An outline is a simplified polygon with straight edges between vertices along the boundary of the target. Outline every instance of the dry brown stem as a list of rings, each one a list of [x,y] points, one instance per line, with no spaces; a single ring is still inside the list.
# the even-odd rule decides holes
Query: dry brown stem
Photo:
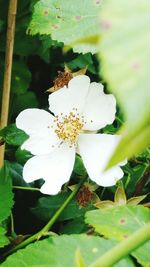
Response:
[[[13,50],[14,46],[15,26],[16,18],[17,4],[17,0],[10,0],[9,2],[8,17],[7,34],[6,41],[6,45],[5,64],[4,78],[3,85],[2,106],[1,111],[1,115],[0,128],[6,127],[8,120],[9,104],[10,94],[11,76],[12,68]],[[4,159],[5,146],[3,145],[1,146],[0,147],[0,169],[3,165]]]

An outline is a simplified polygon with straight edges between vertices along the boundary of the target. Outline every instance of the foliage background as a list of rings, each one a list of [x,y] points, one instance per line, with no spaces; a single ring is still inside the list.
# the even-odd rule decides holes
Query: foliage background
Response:
[[[37,181],[31,184],[26,184],[22,178],[22,169],[25,162],[31,155],[26,151],[20,150],[19,146],[26,139],[26,135],[15,127],[15,119],[19,112],[29,107],[48,108],[47,98],[48,94],[46,90],[52,86],[59,70],[63,71],[65,63],[73,71],[87,67],[87,75],[94,81],[102,81],[105,85],[105,92],[113,91],[118,99],[119,103],[116,120],[112,126],[108,126],[102,131],[106,133],[114,133],[120,130],[124,136],[124,140],[110,163],[111,164],[127,156],[132,158],[124,168],[123,186],[126,193],[126,198],[121,184],[117,185],[119,194],[115,195],[117,186],[104,189],[100,187],[95,190],[96,197],[104,202],[95,207],[95,202],[89,201],[85,207],[81,207],[77,197],[74,197],[53,226],[51,230],[62,237],[50,237],[32,244],[20,253],[9,257],[7,261],[0,265],[5,266],[19,266],[23,260],[25,266],[32,266],[33,263],[45,266],[60,266],[60,263],[48,258],[46,253],[41,255],[40,251],[47,250],[59,258],[67,252],[68,256],[61,266],[70,267],[70,262],[75,262],[76,266],[89,266],[97,257],[90,252],[95,247],[101,248],[98,255],[104,254],[105,250],[110,248],[120,240],[120,235],[133,232],[149,220],[148,209],[144,206],[149,206],[149,188],[150,184],[149,169],[150,152],[147,147],[149,140],[149,83],[147,82],[148,54],[146,47],[147,41],[142,41],[144,36],[148,41],[147,27],[149,20],[148,12],[150,5],[147,1],[123,1],[118,5],[116,0],[106,1],[101,8],[101,1],[93,1],[89,0],[77,1],[75,5],[72,0],[67,1],[55,0],[51,1],[19,0],[18,5],[11,88],[9,123],[8,127],[0,130],[0,136],[6,143],[6,157],[5,166],[0,171],[0,254],[2,255],[13,246],[20,243],[27,235],[31,235],[40,230],[53,215],[71,193],[70,189],[65,189],[56,196],[43,196],[38,190],[42,181]],[[7,21],[8,1],[0,0],[0,88],[2,88],[3,80]],[[149,243],[145,243],[141,248],[115,266],[149,266],[150,262],[148,254]],[[79,159],[77,157],[70,185],[78,183],[78,176],[83,176],[85,171]],[[127,207],[125,198],[129,199],[135,197],[133,201],[136,205],[142,199],[141,205],[134,207]],[[125,229],[117,225],[118,219],[129,218]],[[113,242],[112,227],[115,223],[117,239]],[[117,214],[118,218],[109,219],[113,211]],[[132,228],[133,218],[140,222]],[[108,216],[108,224],[102,225],[102,221]],[[89,237],[81,234],[87,234],[90,230],[93,236]],[[103,206],[107,209],[102,210],[97,208]],[[20,191],[17,186],[26,188]],[[86,224],[83,218],[86,212]],[[104,237],[98,237],[96,231]],[[82,255],[86,265],[82,264]],[[3,93],[0,89],[0,99]],[[139,195],[146,195],[141,199]],[[132,211],[132,217],[128,216]],[[94,226],[95,231],[89,225]],[[34,187],[36,191],[30,190]],[[105,237],[111,239],[106,241]],[[78,247],[80,252],[76,253]],[[116,196],[114,205],[114,195]],[[141,69],[144,64],[145,68]]]

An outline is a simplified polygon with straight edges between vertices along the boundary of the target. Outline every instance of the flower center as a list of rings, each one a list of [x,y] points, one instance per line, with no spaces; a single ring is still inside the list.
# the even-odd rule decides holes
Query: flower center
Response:
[[[84,121],[83,117],[79,117],[79,114],[77,114],[77,115],[72,112],[70,112],[69,115],[63,116],[61,117],[61,121],[60,119],[57,115],[55,120],[56,124],[57,128],[56,126],[55,132],[59,138],[65,141],[69,141],[72,146],[75,142],[77,137],[81,131],[84,125]]]

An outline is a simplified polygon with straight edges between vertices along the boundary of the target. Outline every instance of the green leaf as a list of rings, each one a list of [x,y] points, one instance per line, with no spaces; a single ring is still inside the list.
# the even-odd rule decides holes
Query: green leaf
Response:
[[[83,162],[80,156],[76,155],[75,163],[74,167],[74,171],[77,175],[84,176],[86,174],[86,170],[83,164]]]
[[[3,29],[3,26],[4,22],[0,19],[0,33]]]
[[[6,232],[6,230],[2,227],[0,225],[0,248],[1,248],[9,244],[9,239],[5,236]]]
[[[125,206],[119,206],[111,208],[101,209],[87,212],[86,215],[86,222],[93,226],[96,230],[98,232],[104,235],[109,238],[113,238],[119,240],[121,240],[127,237],[127,236],[135,231],[141,227],[150,220],[150,213],[149,209],[139,205],[140,206],[133,206],[127,205]]]
[[[12,206],[13,206],[13,198],[12,187],[12,183],[10,175],[10,169],[9,162],[5,162],[4,166],[0,169],[0,247],[4,247],[5,245],[9,244],[9,240],[8,239],[5,235],[6,235],[7,230],[2,226],[5,221],[10,215]]]
[[[85,263],[79,249],[78,248],[75,254],[76,258],[76,263],[75,267],[86,267]]]
[[[61,229],[60,229],[59,233],[64,234],[76,234],[85,233],[88,229],[88,228],[84,221],[84,217],[82,216],[75,218],[69,221],[62,225]]]
[[[26,92],[30,84],[31,80],[31,74],[29,70],[26,65],[22,62],[17,62],[17,61],[13,63],[12,74],[12,79],[11,84],[12,92],[16,93],[17,94],[21,94]]]
[[[149,209],[139,205],[140,206],[133,206],[127,205],[129,206],[119,206],[111,208],[101,209],[93,211],[90,211],[86,213],[86,222],[94,227],[96,231],[97,232],[103,235],[108,238],[118,240],[122,240],[126,238],[135,231],[150,221],[150,213]],[[150,240],[143,245],[132,253],[132,255],[136,257],[139,262],[145,266],[149,266],[147,265],[150,264],[150,258],[149,251],[148,249],[150,245]]]
[[[86,67],[87,67],[87,71],[88,69],[91,73],[95,74],[97,73],[94,65],[93,59],[91,53],[85,53],[87,54],[82,55],[84,54],[76,55],[78,56],[74,59],[68,62],[66,62],[66,64],[71,70],[82,69]]]
[[[32,157],[32,155],[29,151],[25,150],[23,150],[19,147],[16,151],[15,155],[17,162],[23,165],[27,162],[26,161]]]
[[[100,13],[101,23],[103,30],[100,47],[101,69],[101,74],[107,82],[109,88],[116,96],[124,113],[126,121],[126,125],[122,127],[120,133],[124,136],[109,164],[111,166],[127,157],[130,158],[134,155],[142,151],[149,143],[150,129],[149,121],[150,107],[150,96],[149,91],[150,89],[148,76],[150,65],[148,58],[150,57],[149,43],[150,39],[150,33],[149,29],[150,19],[149,13],[150,9],[150,2],[146,0],[138,1],[121,0],[118,5],[118,0],[104,0]]]
[[[116,190],[114,200],[115,204],[119,205],[123,205],[126,204],[127,200],[126,196],[122,182],[121,181],[118,185],[118,186]]]
[[[3,267],[21,267],[19,266],[29,267],[33,266],[40,267],[74,267],[76,262],[76,251],[79,249],[86,266],[90,265],[114,245],[114,242],[99,237],[95,237],[83,235],[73,235],[67,236],[62,236],[52,237],[35,243],[30,245],[25,249],[21,250],[14,254],[8,257],[6,261],[0,265]],[[126,257],[117,263],[111,267],[134,267],[132,260],[128,257]]]
[[[149,241],[145,243],[143,243],[145,244],[141,246],[135,250],[131,253],[137,260],[141,265],[145,267],[149,267],[150,265],[150,256],[149,252],[150,248],[150,241]]]
[[[129,163],[127,165],[123,167],[125,172],[128,174],[127,180],[126,180],[125,184],[125,188],[128,195],[128,198],[133,196],[135,192],[135,188],[137,185],[137,184],[144,175],[145,171],[146,173],[147,167],[147,166],[143,164],[144,165],[140,164],[133,166]],[[145,187],[145,185],[143,188],[144,191]],[[150,190],[146,191],[149,192],[149,191]]]
[[[8,218],[9,214],[10,216],[11,209],[13,205],[13,198],[12,187],[12,183],[10,175],[10,169],[8,161],[7,163],[6,161],[4,165],[0,170],[0,223]]]
[[[1,130],[0,131],[0,137],[2,137],[5,142],[11,145],[20,146],[28,137],[28,135],[23,131],[17,128],[15,124],[9,124],[11,125],[7,126]]]
[[[95,44],[98,40],[97,35],[99,31],[99,22],[98,17],[100,9],[101,1],[96,0],[90,1],[92,0],[76,0],[76,4],[73,0],[51,0],[53,1],[45,0],[40,0],[35,6],[35,7],[32,19],[28,29],[28,32],[33,35],[36,34],[51,34],[52,38],[53,39],[64,43],[65,45],[73,47],[75,52],[82,52],[84,53],[89,52],[96,53],[96,48]]]
[[[22,94],[26,92],[29,87],[31,80],[31,74],[27,66],[21,61],[16,61],[16,59],[13,63],[12,71],[11,86],[11,92],[17,94]],[[0,75],[0,85],[2,88],[3,75],[4,65],[3,67],[3,62],[1,62],[0,67],[1,70]]]
[[[37,108],[38,106],[38,102],[37,97],[35,93],[30,91],[28,91],[25,93],[20,95],[16,95],[15,100],[14,98],[13,110],[13,114],[14,116],[18,115],[21,111],[27,108]]]
[[[67,192],[63,193],[63,192],[53,196],[43,197],[39,199],[36,207],[31,209],[34,214],[39,218],[45,221],[48,221],[54,214],[62,204],[68,197],[71,194]],[[81,215],[86,214],[84,213],[92,208],[91,204],[86,207],[83,207],[81,208],[75,199],[72,199],[69,203],[65,209],[61,214],[58,219],[60,221],[62,221],[80,217]]]

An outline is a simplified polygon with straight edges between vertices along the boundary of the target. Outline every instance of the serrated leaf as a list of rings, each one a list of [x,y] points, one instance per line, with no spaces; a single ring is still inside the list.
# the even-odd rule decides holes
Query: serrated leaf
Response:
[[[36,34],[51,34],[52,38],[53,39],[64,43],[65,45],[74,47],[76,52],[84,52],[82,53],[91,52],[96,52],[96,48],[95,44],[97,40],[97,34],[99,31],[99,22],[98,17],[100,9],[101,1],[97,0],[77,0],[76,3],[72,0],[51,0],[53,1],[45,0],[40,0],[35,6],[32,19],[28,29],[28,32],[33,35]],[[96,35],[96,41],[95,37]]]
[[[53,196],[51,196],[43,197],[39,199],[36,207],[31,209],[34,214],[39,218],[45,221],[48,221],[54,214],[62,204],[68,197],[71,194],[67,192],[63,192]],[[72,199],[64,210],[59,217],[58,220],[61,221],[67,220],[80,217],[81,215],[85,214],[86,211],[91,209],[92,207],[92,205],[88,205],[87,207],[83,207],[81,208],[75,199]]]
[[[1,130],[0,131],[0,137],[2,137],[4,141],[10,145],[20,146],[28,137],[28,135],[23,131],[17,128],[15,124],[11,124],[7,126]]]
[[[11,256],[9,256],[5,262],[1,264],[1,267],[29,267],[33,266],[40,267],[75,267],[75,260],[76,262],[75,254],[78,248],[79,249],[86,266],[88,266],[91,264],[108,250],[114,245],[114,242],[99,237],[95,237],[83,235],[73,235],[67,236],[63,235],[65,236],[52,237],[42,241],[39,241],[35,243],[30,245],[25,249],[19,251]],[[111,267],[134,267],[132,260],[128,257],[126,257]]]
[[[149,143],[150,129],[149,123],[150,105],[150,96],[149,91],[150,89],[148,77],[148,71],[150,67],[150,64],[148,59],[150,55],[150,50],[147,48],[150,40],[150,33],[149,28],[150,18],[149,14],[150,10],[150,2],[146,0],[135,1],[137,0],[129,1],[121,0],[118,5],[118,0],[107,0],[103,2],[102,8],[100,13],[101,23],[103,30],[102,37],[102,41],[100,45],[101,61],[102,66],[101,70],[101,74],[108,83],[109,88],[116,96],[125,115],[127,121],[125,126],[122,128],[121,132],[123,136],[123,139],[119,145],[109,165],[111,166],[124,159],[129,158],[143,150]]]
[[[12,183],[10,175],[9,164],[8,162],[5,162],[4,166],[0,169],[0,223],[8,218],[9,214],[10,216],[11,209],[13,205],[13,198],[12,187]]]
[[[93,226],[97,232],[103,235],[108,238],[118,240],[122,240],[126,238],[135,231],[142,227],[142,226],[150,221],[150,213],[149,209],[139,205],[140,206],[133,206],[127,205],[125,206],[119,206],[111,208],[101,209],[93,211],[90,211],[86,213],[86,223],[87,223]],[[150,247],[150,240],[132,253],[143,266],[148,266],[149,263],[150,265],[150,257],[148,248]],[[144,255],[143,253],[144,250]]]

